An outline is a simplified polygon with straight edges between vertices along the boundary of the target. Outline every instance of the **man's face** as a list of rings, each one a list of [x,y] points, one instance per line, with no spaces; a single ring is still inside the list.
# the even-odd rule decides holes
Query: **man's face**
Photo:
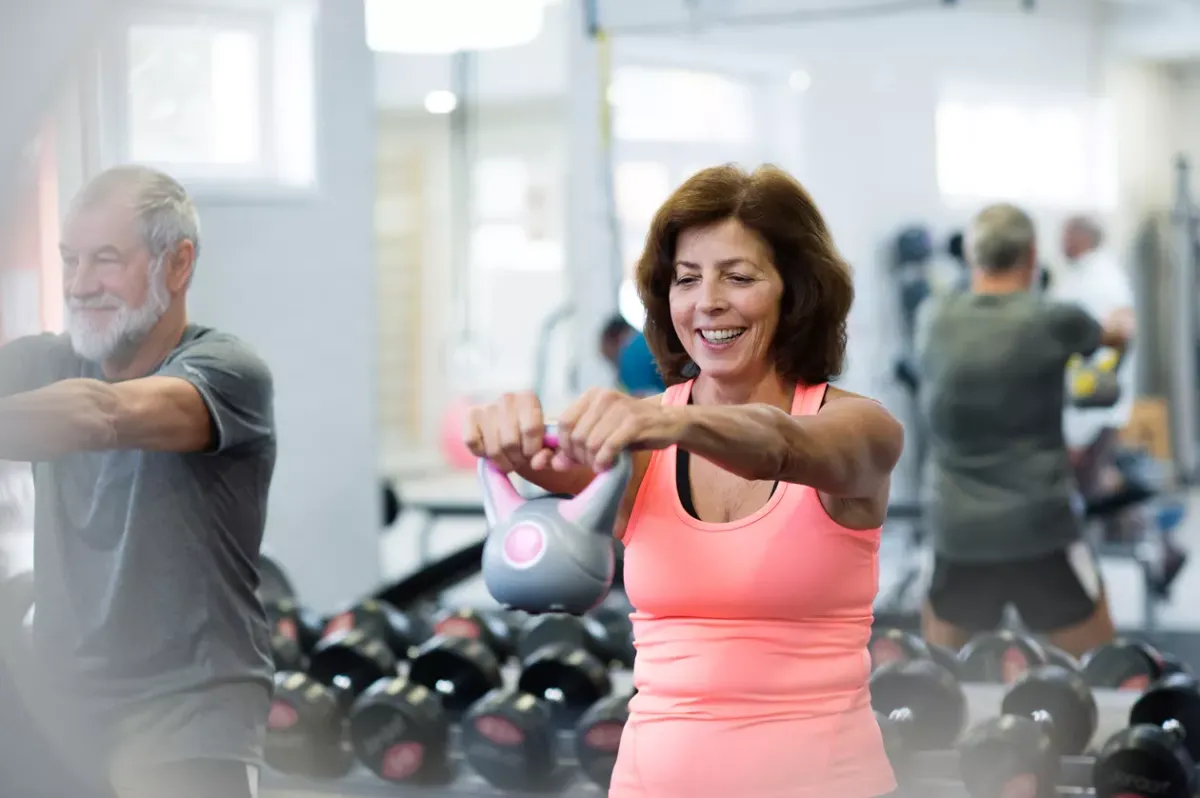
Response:
[[[618,362],[625,335],[612,335],[604,338],[601,345],[601,352],[607,361],[615,366]]]
[[[1069,224],[1064,227],[1062,241],[1063,254],[1070,260],[1074,260],[1082,256],[1094,248],[1091,235],[1087,230],[1076,224]]]
[[[134,350],[168,310],[171,299],[162,262],[154,262],[139,232],[136,215],[129,197],[117,195],[71,215],[66,222],[60,247],[63,260],[67,328],[75,351],[84,359],[100,362]]]

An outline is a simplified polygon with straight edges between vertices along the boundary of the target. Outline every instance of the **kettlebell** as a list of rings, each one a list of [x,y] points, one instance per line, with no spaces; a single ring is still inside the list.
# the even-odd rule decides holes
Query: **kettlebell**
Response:
[[[632,473],[632,459],[628,452],[620,452],[612,468],[600,474],[577,496],[566,499],[552,496],[524,499],[517,491],[510,479],[489,461],[481,458],[478,467],[489,531],[483,549],[482,574],[489,593],[504,607],[534,614],[557,612],[581,616],[601,603],[612,585],[615,569],[613,529],[622,499]],[[546,446],[557,448],[557,436],[547,433]]]

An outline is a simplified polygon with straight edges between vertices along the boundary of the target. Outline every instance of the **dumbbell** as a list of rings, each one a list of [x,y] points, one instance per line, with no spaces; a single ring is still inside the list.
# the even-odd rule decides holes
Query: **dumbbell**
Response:
[[[479,641],[493,653],[502,665],[515,653],[514,630],[505,614],[470,608],[457,608],[444,611],[435,618],[432,625],[432,634],[447,637],[458,637]]]
[[[966,683],[991,683],[1012,684],[1031,668],[1048,663],[1047,652],[1036,639],[1007,630],[976,635],[958,654],[960,679]]]
[[[941,665],[958,679],[959,665],[954,653],[942,646],[930,643],[911,633],[898,628],[885,628],[873,632],[868,647],[873,669],[891,662],[921,659],[931,659]]]
[[[382,640],[392,651],[397,659],[402,661],[411,659],[420,645],[430,638],[433,633],[428,623],[421,616],[402,612],[388,602],[371,598],[364,601],[332,616],[325,625],[322,636],[329,636],[355,629],[363,630],[371,636]]]
[[[633,642],[633,629],[628,610],[622,608],[603,605],[585,614],[593,654],[612,668],[620,667],[630,670],[633,666],[636,652]]]
[[[587,709],[612,691],[612,685],[608,670],[603,663],[585,648],[569,643],[558,643],[541,647],[522,662],[518,688],[545,701],[551,710],[554,722],[561,728],[572,728]]]
[[[1007,692],[1002,702],[1000,716],[976,725],[964,735],[958,746],[960,771],[967,791],[973,798],[998,798],[1009,795],[1055,796],[1062,756],[1082,754],[1097,728],[1098,712],[1092,692],[1081,674],[1058,665],[1039,665],[1020,676]]]
[[[429,688],[403,677],[375,681],[355,702],[349,715],[349,737],[354,754],[360,762],[384,781],[395,784],[442,785],[452,780],[454,772],[448,761],[449,737],[449,717],[436,693]]]
[[[322,635],[324,624],[319,616],[311,610],[301,605],[293,598],[279,598],[264,601],[263,605],[272,636],[278,635],[294,641],[301,655],[308,656]]]
[[[1165,798],[1191,798],[1196,792],[1196,765],[1200,757],[1200,694],[1195,676],[1184,673],[1173,673],[1157,681],[1134,703],[1130,713],[1130,726],[1112,736],[1097,753],[1093,767],[1092,780],[1097,798],[1120,798],[1124,796],[1161,796]]]
[[[303,672],[307,670],[308,660],[304,654],[298,641],[294,638],[277,631],[273,631],[269,639],[270,652],[275,672]]]
[[[1091,686],[1137,692],[1145,690],[1154,682],[1166,675],[1184,669],[1177,659],[1164,657],[1162,652],[1145,642],[1123,638],[1098,647],[1085,655],[1082,665],[1083,674]]]
[[[438,695],[445,710],[454,718],[458,718],[473,704],[490,691],[501,686],[503,682],[501,664],[495,653],[480,639],[469,639],[464,637],[436,635],[418,648],[409,666],[408,677],[414,683],[426,686]]]
[[[869,684],[872,708],[882,720],[880,725],[886,742],[890,742],[889,757],[900,751],[906,754],[924,751],[945,749],[951,746],[960,734],[966,722],[967,707],[965,694],[958,682],[948,670],[930,659],[887,662],[872,673]]]
[[[274,679],[274,691],[268,719],[264,745],[264,754],[267,764],[280,772],[317,778],[335,778],[346,774],[352,766],[354,757],[346,741],[344,706],[334,691],[306,674],[297,672],[276,672]]]
[[[1072,671],[1080,672],[1082,668],[1081,662],[1072,655],[1064,650],[1053,645],[1043,642],[1041,645],[1046,656],[1047,664],[1058,665]]]
[[[517,648],[517,657],[524,662],[544,646],[564,643],[587,650],[603,662],[608,663],[616,661],[627,667],[632,666],[632,631],[627,615],[610,608],[598,608],[581,617],[560,613],[550,613],[527,617],[521,627]]]
[[[355,699],[377,681],[394,677],[398,672],[398,662],[391,648],[380,638],[373,636],[360,627],[347,631],[334,633],[323,638],[317,645],[310,658],[308,673],[312,678],[331,689],[343,711],[348,712]]]
[[[574,738],[576,754],[581,770],[589,780],[605,789],[609,788],[623,730],[629,715],[629,703],[632,697],[632,691],[609,695],[596,703],[584,713],[576,727]]]
[[[557,732],[550,707],[537,697],[513,688],[500,688],[490,692],[473,705],[464,717],[462,728],[462,746],[466,760],[483,779],[499,790],[517,792],[551,792],[562,789],[572,772],[560,766],[557,745]]]

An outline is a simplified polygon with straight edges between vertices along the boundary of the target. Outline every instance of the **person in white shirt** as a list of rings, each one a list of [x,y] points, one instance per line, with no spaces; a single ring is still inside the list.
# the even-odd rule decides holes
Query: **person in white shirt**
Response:
[[[1095,220],[1085,216],[1073,216],[1065,222],[1062,234],[1062,246],[1066,264],[1055,274],[1049,286],[1049,294],[1055,301],[1078,304],[1094,318],[1127,317],[1129,325],[1133,327],[1134,295],[1131,280],[1115,254],[1104,245],[1103,230]],[[1130,421],[1135,390],[1135,367],[1132,349],[1126,349],[1118,375],[1121,392],[1119,400],[1111,407],[1082,409],[1068,406],[1064,413],[1064,434],[1076,467],[1080,490],[1086,498],[1106,491],[1118,434]]]

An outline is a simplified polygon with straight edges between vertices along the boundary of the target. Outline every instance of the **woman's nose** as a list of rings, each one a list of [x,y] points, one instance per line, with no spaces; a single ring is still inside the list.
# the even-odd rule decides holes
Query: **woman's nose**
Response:
[[[719,281],[711,280],[702,282],[699,303],[699,308],[706,312],[713,312],[725,309],[728,305],[725,295]]]

